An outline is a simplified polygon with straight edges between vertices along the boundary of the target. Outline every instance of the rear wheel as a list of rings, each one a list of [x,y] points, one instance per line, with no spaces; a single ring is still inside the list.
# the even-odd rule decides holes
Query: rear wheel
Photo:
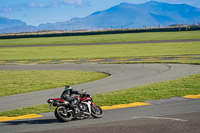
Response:
[[[66,107],[64,106],[58,106],[55,110],[54,112],[55,116],[59,121],[63,122],[67,122],[71,120],[72,120],[73,116],[72,117],[72,112],[66,112],[68,111]]]
[[[101,118],[103,115],[103,110],[98,106],[94,104],[92,104],[91,109],[91,115],[95,118]]]

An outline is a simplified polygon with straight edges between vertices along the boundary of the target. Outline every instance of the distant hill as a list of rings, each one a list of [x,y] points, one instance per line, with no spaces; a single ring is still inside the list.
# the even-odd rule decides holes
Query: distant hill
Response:
[[[25,26],[27,25],[23,22],[19,20],[13,19],[9,19],[4,17],[0,17],[0,29],[8,28],[13,27],[21,26]]]
[[[26,25],[26,23],[20,20],[16,19],[9,19],[4,17],[0,17],[0,33],[6,33],[19,32],[23,32],[34,31],[37,29],[35,28],[37,27],[33,26]]]
[[[194,22],[200,22],[200,9],[195,7],[190,6],[185,4],[172,4],[156,2],[155,1],[151,1],[143,4],[138,4],[122,3],[118,5],[112,7],[106,10],[100,11],[98,11],[90,15],[83,18],[74,18],[68,21],[62,22],[43,24],[40,25],[36,27],[28,27],[30,31],[31,30],[33,31],[40,30],[90,30],[112,28],[136,28],[153,27],[164,26],[164,27],[168,26],[172,24],[191,24]],[[23,30],[27,29],[25,24],[25,28],[23,25]],[[7,32],[8,28],[4,31]],[[1,29],[0,32],[2,31]]]

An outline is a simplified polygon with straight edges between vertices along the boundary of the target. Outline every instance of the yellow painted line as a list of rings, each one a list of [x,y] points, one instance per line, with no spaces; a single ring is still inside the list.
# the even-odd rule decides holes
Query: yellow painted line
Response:
[[[41,63],[44,62],[48,62],[52,60],[42,60],[37,62]]]
[[[28,61],[17,61],[17,63],[26,63]]]
[[[198,99],[200,99],[200,94],[196,95],[187,95],[183,97],[185,98]]]
[[[86,60],[89,61],[102,61],[104,59],[88,59],[90,60]]]
[[[126,61],[130,59],[128,59],[115,59],[121,61]]]
[[[61,62],[70,62],[75,61],[77,60],[61,60]]]
[[[0,122],[6,121],[10,121],[24,119],[28,119],[33,118],[44,117],[42,115],[32,114],[27,114],[29,115],[18,116],[14,117],[0,116]]]
[[[122,104],[115,105],[109,106],[102,106],[100,107],[104,110],[114,109],[123,108],[131,107],[140,106],[153,105],[149,103],[139,102],[134,102],[136,103]]]

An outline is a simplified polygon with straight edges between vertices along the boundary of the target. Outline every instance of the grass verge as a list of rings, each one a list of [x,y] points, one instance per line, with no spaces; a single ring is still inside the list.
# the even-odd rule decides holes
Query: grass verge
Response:
[[[94,98],[96,103],[102,106],[103,105],[111,105],[128,103],[137,102],[142,102],[148,100],[156,100],[165,98],[176,97],[178,96],[179,97],[192,94],[199,94],[200,92],[200,74],[196,74],[190,76],[174,80],[172,80],[156,83],[150,84],[143,86],[136,87],[118,91],[95,95]]]
[[[100,63],[103,64],[135,64],[150,63],[163,63],[178,64],[187,64],[200,65],[200,60],[195,59],[193,60],[158,60],[152,61],[154,60],[150,61],[124,61],[116,62],[104,63]]]
[[[148,85],[131,88],[107,93],[94,95],[93,98],[95,103],[100,106],[105,106],[119,104],[123,104],[135,102],[142,102],[148,100],[156,100],[164,98],[177,97],[181,97],[187,95],[192,95],[199,94],[200,92],[200,74],[197,74],[189,76],[183,78],[156,83],[152,84],[148,84]],[[18,116],[28,114],[49,112],[48,108],[48,104],[42,104],[44,105],[40,105],[28,107],[20,109],[12,110],[10,111],[0,112],[0,116]],[[54,111],[53,109],[50,111]]]
[[[97,35],[74,36],[58,37],[53,37],[37,38],[33,38],[13,39],[0,39],[0,46],[7,46],[26,45],[32,45],[59,44],[66,44],[85,43],[94,43],[113,42],[121,42],[140,41],[160,40],[164,40],[191,39],[199,39],[200,37],[200,31],[183,31],[179,32],[156,32],[136,33],[129,33],[117,34]]]
[[[42,105],[28,106],[30,107],[21,108],[9,111],[0,112],[0,116],[6,116],[11,117],[20,116],[28,114],[37,114],[49,112],[53,112],[55,108],[54,106],[50,111],[49,109],[49,105],[47,104],[40,104]]]
[[[104,78],[108,76],[107,74],[94,72],[78,71],[0,71],[0,96],[6,96],[16,94],[42,90],[52,88],[61,87],[67,84],[74,85],[92,81]]]
[[[0,60],[3,61],[24,61],[45,60],[59,60],[80,59],[98,59],[119,58],[127,58],[148,57],[157,57],[168,56],[189,55],[199,55],[200,53],[200,42],[185,42],[183,43],[161,43],[139,44],[126,44],[112,45],[108,45],[76,46],[71,46],[49,47],[34,47],[28,48],[30,47],[5,48],[1,48],[0,51]]]

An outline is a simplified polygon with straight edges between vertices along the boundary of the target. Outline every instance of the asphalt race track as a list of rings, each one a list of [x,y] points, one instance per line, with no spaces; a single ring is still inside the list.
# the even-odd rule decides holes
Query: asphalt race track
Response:
[[[61,132],[72,132],[76,133],[83,132],[95,132],[99,133],[106,132],[111,132],[118,133],[125,132],[129,133],[136,132],[147,132],[151,133],[160,132],[178,132],[193,133],[200,132],[200,99],[174,98],[168,100],[164,100],[161,102],[151,101],[153,105],[138,107],[134,107],[122,109],[108,110],[104,111],[104,117],[99,119],[94,119],[76,120],[65,123],[61,123],[56,120],[53,113],[41,114],[45,117],[31,119],[2,122],[0,124],[0,133],[15,132],[42,132],[46,133]],[[109,77],[96,81],[74,86],[75,89],[85,89],[89,94],[94,94],[118,90],[136,86],[178,78],[193,74],[200,72],[200,67],[197,65],[173,64],[50,64],[43,64],[39,65],[1,65],[0,70],[78,70],[104,72],[111,74]],[[59,88],[42,91],[3,97],[0,98],[0,111],[3,111],[36,104],[45,103],[48,98],[59,97],[64,88]]]
[[[200,72],[200,67],[197,65],[191,65],[169,64],[42,64],[40,65],[1,65],[0,70],[74,70],[93,71],[102,72],[111,74],[112,75],[104,79],[92,82],[74,86],[75,89],[79,90],[84,89],[90,94],[95,94],[124,89],[145,84],[163,81],[167,80],[174,79],[189,75]],[[34,92],[28,93],[9,96],[3,97],[0,98],[0,104],[1,106],[0,111],[10,110],[12,109],[19,108],[27,106],[39,104],[46,103],[47,99],[52,98],[60,97],[61,94],[64,88],[60,88]],[[35,98],[30,98],[33,97]]]
[[[23,120],[4,122],[0,123],[0,132],[4,133],[15,132],[34,132],[39,131],[37,132],[52,133],[81,133],[86,132],[93,133],[91,132],[103,133],[107,132],[116,133],[134,133],[132,132],[141,133],[160,133],[164,132],[175,133],[199,133],[200,129],[200,124],[199,120],[200,116],[200,103],[199,105],[200,100],[188,100],[181,102],[182,101],[169,103],[139,107],[128,108],[124,109],[108,110],[104,112],[104,117],[99,119],[92,119],[76,120],[64,123],[61,123],[57,121],[52,113],[47,113],[44,117],[40,118]]]

